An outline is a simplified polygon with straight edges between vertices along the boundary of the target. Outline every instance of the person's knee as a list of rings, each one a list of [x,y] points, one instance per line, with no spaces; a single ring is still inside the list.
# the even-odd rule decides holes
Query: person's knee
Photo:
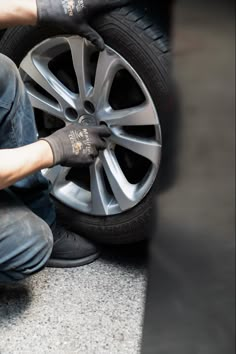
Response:
[[[22,229],[19,229],[19,233],[16,231],[9,241],[9,246],[5,249],[5,253],[3,257],[0,257],[0,283],[8,283],[22,280],[39,271],[43,268],[51,255],[53,244],[53,238],[51,230],[45,222],[36,217],[34,223],[27,221],[27,220],[21,225]]]
[[[32,231],[32,235],[30,237],[33,241],[28,245],[31,246],[27,249],[27,253],[24,260],[23,258],[21,265],[18,269],[24,276],[28,276],[33,274],[39,271],[44,267],[50,256],[52,251],[53,245],[53,237],[52,232],[49,226],[42,220],[38,218],[39,222],[34,227]]]
[[[0,97],[3,97],[4,94],[8,96],[8,101],[10,101],[14,99],[17,84],[20,79],[19,72],[15,64],[11,59],[6,56],[2,54],[0,54]]]
[[[6,78],[8,76],[12,77],[16,75],[18,75],[18,69],[14,62],[8,57],[0,53],[1,73],[3,75],[5,74]]]

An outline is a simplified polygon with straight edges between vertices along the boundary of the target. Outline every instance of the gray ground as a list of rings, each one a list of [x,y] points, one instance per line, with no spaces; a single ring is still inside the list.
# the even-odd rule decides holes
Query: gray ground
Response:
[[[48,353],[67,354],[71,353],[88,354],[115,354],[119,353],[126,354],[138,354],[141,337],[146,278],[145,271],[145,257],[138,251],[136,255],[129,256],[129,251],[118,251],[110,250],[103,258],[88,266],[72,270],[60,270],[48,269],[30,279],[22,285],[7,288],[0,288],[0,354],[28,353],[35,354]]]

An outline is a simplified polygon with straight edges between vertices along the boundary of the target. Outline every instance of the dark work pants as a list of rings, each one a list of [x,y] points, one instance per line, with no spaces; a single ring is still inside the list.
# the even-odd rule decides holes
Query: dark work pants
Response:
[[[42,269],[49,258],[52,250],[53,242],[53,238],[51,230],[47,223],[40,218],[19,201],[16,198],[10,191],[0,191],[0,284],[13,282],[24,279],[26,277]]]
[[[52,235],[49,227],[55,220],[55,212],[53,204],[49,196],[49,182],[38,172],[18,182],[7,191],[0,191],[0,283],[19,280],[41,269],[48,259],[52,248]],[[36,130],[33,111],[18,70],[13,62],[5,56],[0,53],[0,149],[4,149],[15,148],[29,144],[36,141]]]

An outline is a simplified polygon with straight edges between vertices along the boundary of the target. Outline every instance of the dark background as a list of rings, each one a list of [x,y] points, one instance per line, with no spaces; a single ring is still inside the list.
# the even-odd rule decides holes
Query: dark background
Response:
[[[179,144],[176,155],[178,169],[176,181],[171,188],[158,198],[156,209],[158,216],[154,223],[153,238],[150,249],[149,281],[144,325],[143,354],[235,354],[235,169],[235,17],[234,1],[186,1],[182,0],[174,2],[171,37],[173,51],[173,77],[176,83],[180,100],[180,115],[175,114],[181,128],[177,131]]]

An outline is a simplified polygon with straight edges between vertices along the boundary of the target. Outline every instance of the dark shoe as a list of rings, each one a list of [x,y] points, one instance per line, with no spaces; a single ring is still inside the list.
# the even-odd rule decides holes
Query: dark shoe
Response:
[[[51,227],[54,238],[54,244],[52,253],[50,258],[47,264],[48,267],[61,268],[68,268],[77,267],[91,263],[99,257],[99,253],[96,247],[92,243],[80,236],[66,229],[62,225],[55,224]]]

